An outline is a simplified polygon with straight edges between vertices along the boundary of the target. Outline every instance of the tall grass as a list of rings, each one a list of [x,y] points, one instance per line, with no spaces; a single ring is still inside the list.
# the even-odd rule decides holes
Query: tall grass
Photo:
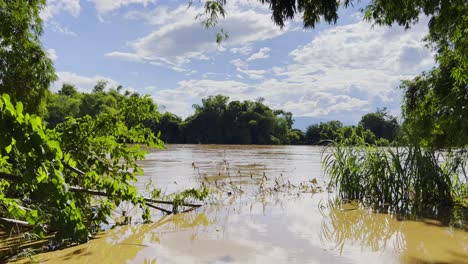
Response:
[[[465,206],[468,197],[466,168],[468,157],[467,150],[454,150],[446,152],[438,152],[413,145],[393,148],[366,144],[355,136],[330,144],[324,151],[324,168],[330,177],[330,185],[336,189],[340,198],[345,201],[357,200],[380,211],[416,216],[442,216],[459,204]]]

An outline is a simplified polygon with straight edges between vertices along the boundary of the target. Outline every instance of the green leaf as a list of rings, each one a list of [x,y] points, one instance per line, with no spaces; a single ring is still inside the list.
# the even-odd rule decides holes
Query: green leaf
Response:
[[[44,180],[48,178],[48,176],[46,172],[43,168],[39,168],[37,175],[37,179],[36,177],[38,183],[40,183]]]

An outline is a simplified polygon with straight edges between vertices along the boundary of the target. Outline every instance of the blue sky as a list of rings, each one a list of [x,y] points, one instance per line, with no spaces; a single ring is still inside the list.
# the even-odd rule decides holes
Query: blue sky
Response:
[[[42,38],[45,48],[54,62],[59,80],[53,84],[52,89],[57,91],[64,82],[74,84],[82,91],[90,91],[98,80],[104,79],[114,86],[120,84],[133,91],[151,95],[161,108],[185,117],[193,113],[192,105],[209,95],[224,94],[235,100],[254,100],[262,96],[271,108],[290,110],[296,118],[296,127],[302,128],[314,122],[337,119],[346,124],[356,124],[362,115],[379,107],[387,107],[395,116],[400,114],[401,92],[398,87],[400,80],[409,79],[433,66],[433,54],[427,49],[422,41],[427,32],[427,18],[422,17],[420,22],[408,30],[398,27],[378,27],[362,21],[358,6],[340,11],[340,19],[336,25],[319,24],[315,29],[304,30],[299,18],[280,30],[271,20],[271,12],[256,0],[246,0],[228,1],[226,18],[220,20],[217,28],[206,30],[195,17],[202,11],[199,3],[188,8],[188,1],[157,0],[49,0],[48,5],[41,15],[45,22],[45,30]],[[215,37],[221,27],[229,33],[229,39],[220,45],[216,44]]]

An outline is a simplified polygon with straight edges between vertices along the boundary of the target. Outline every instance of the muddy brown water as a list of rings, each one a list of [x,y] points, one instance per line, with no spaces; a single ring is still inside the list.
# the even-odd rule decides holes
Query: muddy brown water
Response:
[[[170,193],[187,188],[200,186],[200,181],[216,185],[216,199],[209,199],[206,205],[192,212],[161,217],[155,214],[155,222],[151,224],[119,226],[102,233],[88,243],[58,251],[35,255],[32,260],[42,263],[240,263],[468,263],[468,233],[459,229],[444,226],[433,220],[415,221],[399,221],[394,215],[378,214],[349,205],[339,208],[330,206],[328,202],[334,195],[325,190],[321,192],[303,192],[295,188],[268,194],[259,193],[259,185],[264,177],[270,185],[275,181],[287,182],[291,186],[300,186],[315,180],[323,187],[328,179],[321,170],[321,147],[305,146],[242,146],[220,145],[168,145],[166,150],[153,150],[141,164],[146,172],[139,180],[139,187],[143,193],[149,181],[155,186],[164,187],[163,191]],[[243,191],[228,196],[232,188]]]

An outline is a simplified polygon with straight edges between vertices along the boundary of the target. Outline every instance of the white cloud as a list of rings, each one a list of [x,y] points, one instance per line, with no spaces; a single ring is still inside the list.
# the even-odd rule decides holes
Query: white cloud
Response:
[[[133,4],[138,4],[142,5],[146,7],[149,4],[156,3],[156,0],[87,0],[94,4],[98,14],[102,15],[116,10],[123,7]]]
[[[138,61],[171,67],[177,67],[182,68],[193,60],[208,59],[209,55],[225,51],[227,47],[233,52],[245,53],[249,52],[248,46],[254,42],[271,39],[285,33],[272,23],[270,14],[251,9],[244,9],[234,6],[226,19],[220,20],[218,26],[228,32],[229,36],[228,40],[224,42],[222,46],[217,45],[215,41],[217,30],[208,30],[202,27],[199,22],[194,19],[203,9],[195,7],[187,9],[187,5],[182,5],[174,9],[162,8],[151,13],[132,12],[127,14],[127,18],[138,19],[144,19],[151,24],[159,26],[156,30],[145,36],[131,42],[130,47],[133,52],[124,52],[116,51],[108,53],[108,56],[126,60]]]
[[[246,75],[248,78],[253,79],[263,79],[265,74],[268,72],[265,70],[249,70],[248,65],[247,63],[239,59],[234,59],[236,60],[231,60],[231,64],[233,64],[236,68],[237,71]]]
[[[332,118],[355,122],[365,113],[376,109],[376,107],[391,106],[393,113],[398,113],[401,100],[401,91],[397,88],[400,80],[410,78],[433,65],[432,55],[421,40],[427,33],[425,21],[406,31],[400,28],[392,28],[376,27],[372,30],[370,24],[359,22],[324,30],[308,43],[291,51],[289,64],[271,67],[267,70],[250,70],[247,62],[240,59],[231,60],[237,71],[237,81],[209,80],[193,80],[180,82],[175,89],[160,90],[155,94],[156,102],[164,102],[168,110],[183,116],[193,113],[189,105],[199,103],[201,98],[211,95],[224,94],[236,100],[252,99],[260,97],[266,98],[265,102],[273,108],[280,108],[292,112],[296,116],[306,116],[320,118]],[[252,84],[242,78],[259,79],[259,83]]]
[[[127,49],[109,52],[107,56],[123,60],[167,67],[191,77],[178,82],[174,87],[149,87],[142,91],[151,92],[156,102],[166,106],[167,110],[183,116],[193,113],[190,105],[209,95],[224,94],[235,100],[252,100],[263,96],[269,106],[293,112],[295,116],[325,117],[343,119],[352,116],[359,116],[378,107],[393,105],[392,111],[398,110],[401,94],[397,87],[401,80],[410,78],[433,65],[432,55],[421,40],[427,34],[427,23],[425,19],[411,29],[376,27],[372,29],[370,24],[358,21],[347,25],[328,28],[316,33],[310,41],[301,46],[284,50],[285,55],[289,51],[289,58],[274,62],[276,58],[264,61],[269,63],[263,68],[251,69],[248,62],[269,57],[271,44],[266,42],[285,33],[288,28],[282,32],[271,20],[271,13],[256,1],[232,1],[226,20],[220,20],[219,26],[229,33],[230,38],[220,46],[215,43],[216,30],[206,30],[194,18],[201,11],[200,7],[187,8],[186,3],[174,8],[162,7],[144,11],[126,13],[125,18],[142,20],[155,29],[148,34],[130,42]],[[53,87],[59,87],[64,82],[74,83],[83,91],[90,91],[98,80],[107,79],[116,85],[115,81],[102,76],[82,76],[68,72],[58,72],[59,79]],[[101,15],[133,3],[147,5],[153,1],[136,0],[130,1],[106,1],[92,0]],[[200,60],[209,60],[210,67],[205,69],[196,63]],[[56,6],[70,13],[68,8]],[[247,5],[255,6],[249,9]]]
[[[325,31],[320,34],[312,41],[303,47],[294,50],[291,54],[296,62],[300,64],[307,64],[319,68],[333,68],[338,66],[347,69],[372,69],[397,74],[401,72],[412,74],[419,71],[421,67],[430,64],[432,60],[429,52],[422,40],[426,33],[426,27],[420,24],[406,33],[402,28],[392,28],[376,27],[371,29],[369,24],[365,22],[359,22],[357,23],[338,27]],[[418,52],[418,59],[411,55]],[[415,63],[405,63],[409,60]]]
[[[80,0],[47,0],[47,6],[41,12],[41,17],[45,22],[64,11],[75,17],[78,17],[81,11]],[[127,6],[134,4],[137,4],[145,6],[156,3],[156,0],[87,0],[93,3],[98,14],[102,21],[102,15],[104,15],[121,8]]]
[[[40,15],[43,20],[46,21],[59,14],[60,12],[65,11],[71,15],[77,18],[81,11],[80,0],[48,0],[47,3],[47,7],[42,10]]]
[[[53,61],[56,61],[58,57],[55,49],[48,49],[46,52],[48,57]]]
[[[100,76],[98,75],[90,77],[86,76],[82,76],[75,73],[69,72],[62,72],[64,71],[56,73],[58,77],[57,81],[55,81],[51,87],[52,91],[57,91],[61,89],[63,83],[66,83],[75,85],[79,91],[84,92],[91,92],[98,81],[104,80],[108,82],[108,87],[116,87],[119,83],[108,77]],[[133,90],[132,88],[128,90]]]
[[[233,48],[232,47],[229,51],[234,54],[238,54],[247,55],[251,53],[252,51],[252,47],[249,45],[245,45],[245,46]]]
[[[263,47],[257,52],[251,55],[247,60],[247,61],[251,61],[254,60],[267,58],[269,57],[269,53],[271,50],[271,49],[267,47]]]
[[[53,32],[56,32],[65,35],[69,36],[76,37],[79,35],[66,27],[65,27],[61,25],[57,22],[52,20],[46,22],[46,26],[50,28]]]

